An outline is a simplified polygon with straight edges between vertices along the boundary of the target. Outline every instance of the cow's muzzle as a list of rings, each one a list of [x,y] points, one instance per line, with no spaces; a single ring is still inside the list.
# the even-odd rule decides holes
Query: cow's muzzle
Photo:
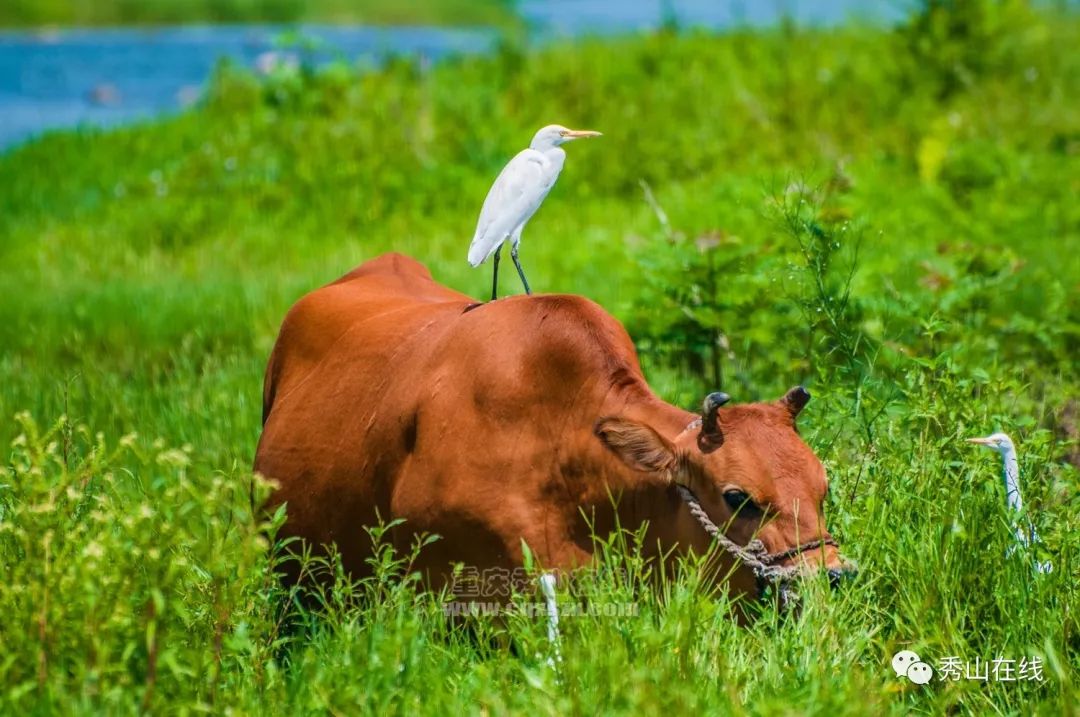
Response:
[[[835,590],[844,584],[853,580],[858,575],[858,569],[853,565],[845,565],[840,567],[830,568],[826,571],[830,586]]]

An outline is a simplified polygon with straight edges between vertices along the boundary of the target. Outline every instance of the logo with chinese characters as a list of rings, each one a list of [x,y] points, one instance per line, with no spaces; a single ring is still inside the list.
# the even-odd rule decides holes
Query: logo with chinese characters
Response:
[[[571,599],[573,593],[570,588],[577,580],[586,580],[589,576],[589,569],[563,570],[552,570],[545,573],[554,577],[570,599],[554,602],[532,602],[521,599],[535,594],[537,583],[535,575],[525,568],[488,568],[481,570],[474,566],[459,565],[454,573],[451,585],[452,600],[443,605],[444,614],[451,616],[479,616],[492,617],[518,615],[530,618],[549,615],[553,606],[561,618],[580,616],[625,618],[638,616],[639,612],[637,602],[602,602]],[[616,571],[625,578],[625,570]]]
[[[980,655],[968,660],[957,656],[948,656],[939,659],[935,669],[912,650],[901,650],[894,655],[891,662],[892,667],[897,677],[905,678],[916,684],[925,685],[931,682],[936,672],[939,681],[955,681],[966,680],[988,682],[1044,681],[1043,660],[1037,656],[1014,658],[996,658],[985,661]]]

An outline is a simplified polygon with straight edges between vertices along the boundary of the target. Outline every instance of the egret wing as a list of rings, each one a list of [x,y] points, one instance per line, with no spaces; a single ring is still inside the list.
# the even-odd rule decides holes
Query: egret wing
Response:
[[[543,154],[527,148],[515,156],[504,168],[489,191],[480,214],[476,231],[469,250],[468,260],[474,267],[486,260],[514,229],[529,219],[549,192],[555,178],[549,170],[551,164]]]

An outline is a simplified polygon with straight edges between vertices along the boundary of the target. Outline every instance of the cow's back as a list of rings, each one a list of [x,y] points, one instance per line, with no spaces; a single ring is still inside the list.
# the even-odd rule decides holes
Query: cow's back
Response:
[[[263,418],[266,422],[278,394],[286,393],[294,386],[313,374],[319,364],[349,332],[363,331],[366,324],[373,324],[395,312],[424,305],[450,303],[468,307],[469,298],[436,283],[423,265],[401,254],[389,253],[368,261],[334,282],[302,297],[288,312],[283,322],[268,364],[264,385]]]

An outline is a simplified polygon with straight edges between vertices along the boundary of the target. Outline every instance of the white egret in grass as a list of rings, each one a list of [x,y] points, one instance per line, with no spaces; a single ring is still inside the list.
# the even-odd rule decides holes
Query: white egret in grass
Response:
[[[1007,434],[998,432],[986,437],[966,439],[971,443],[991,448],[1000,454],[1003,464],[1003,476],[1007,505],[1013,521],[1017,544],[1026,548],[1037,544],[1038,536],[1033,525],[1028,521],[1026,530],[1020,523],[1023,504],[1020,487],[1018,458],[1014,443]],[[1049,573],[1053,566],[1048,562],[1044,563],[1035,559],[1035,567],[1038,572]]]
[[[498,270],[501,248],[508,239],[511,243],[511,255],[527,295],[531,291],[518,257],[518,250],[524,226],[535,213],[551,189],[561,172],[566,156],[560,145],[576,139],[600,136],[600,132],[585,130],[572,130],[559,125],[550,125],[538,130],[528,148],[521,151],[509,162],[496,179],[487,196],[480,214],[475,234],[468,252],[468,261],[475,268],[494,255],[492,300],[496,299]]]
[[[550,573],[544,573],[539,578],[541,589],[545,599],[548,618],[548,638],[554,650],[554,659],[549,659],[549,663],[561,661],[559,642],[559,631],[558,627],[559,617],[555,588],[556,584],[556,577]]]

